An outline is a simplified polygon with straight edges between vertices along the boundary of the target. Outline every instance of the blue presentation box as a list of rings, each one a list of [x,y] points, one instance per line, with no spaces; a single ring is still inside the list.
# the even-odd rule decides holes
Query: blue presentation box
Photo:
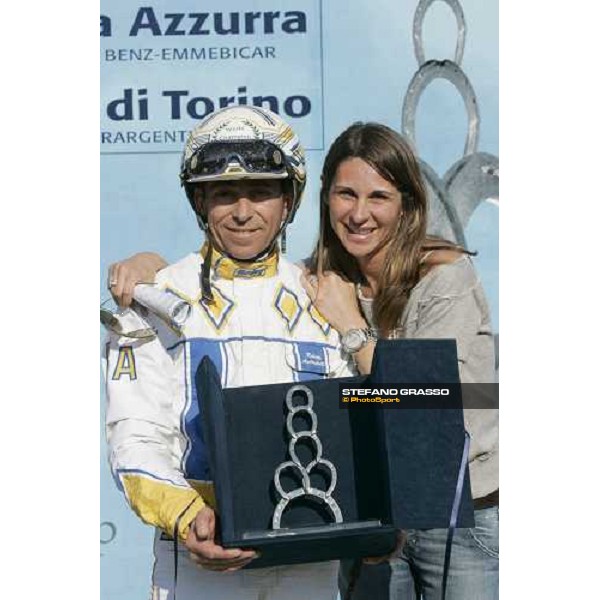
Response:
[[[394,551],[397,529],[449,527],[465,442],[455,340],[380,340],[377,344],[371,376],[301,382],[312,392],[314,418],[301,410],[291,416],[286,397],[293,383],[222,389],[216,368],[207,356],[202,360],[195,376],[200,400],[201,427],[215,488],[220,527],[220,543],[225,547],[255,548],[261,555],[248,568],[366,556],[381,556]],[[396,387],[406,385],[453,385],[453,397],[421,408],[417,398],[391,405],[363,403],[342,404],[341,389]],[[471,527],[475,524],[467,468],[456,526]],[[336,473],[335,487],[329,494],[344,519],[336,524],[334,512],[323,498],[332,484],[331,470],[326,462],[334,465]],[[279,529],[273,529],[273,516],[282,499],[280,490],[293,497],[283,510]],[[292,407],[307,401],[301,391],[293,397]],[[275,481],[277,466],[287,463],[288,467],[279,473],[279,491]],[[293,457],[290,453],[291,431],[297,434]],[[308,433],[311,429],[319,441],[315,442]],[[320,490],[312,495],[304,490]]]

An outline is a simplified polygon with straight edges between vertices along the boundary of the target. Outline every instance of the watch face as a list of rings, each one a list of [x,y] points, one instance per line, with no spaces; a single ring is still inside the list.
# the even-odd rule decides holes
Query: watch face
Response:
[[[344,335],[343,340],[343,345],[348,352],[356,352],[363,346],[366,341],[366,337],[363,331],[356,329],[351,329]]]

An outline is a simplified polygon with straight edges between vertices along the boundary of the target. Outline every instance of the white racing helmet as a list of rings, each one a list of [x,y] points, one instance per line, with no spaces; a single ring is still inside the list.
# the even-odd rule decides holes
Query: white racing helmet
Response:
[[[263,108],[250,106],[236,106],[222,109],[208,116],[197,125],[190,134],[185,145],[181,163],[180,178],[189,201],[197,215],[200,226],[206,231],[207,225],[205,217],[197,212],[194,201],[194,188],[197,183],[220,180],[259,179],[273,179],[290,180],[292,187],[292,205],[279,233],[292,221],[299,206],[306,181],[305,154],[295,133],[277,114]]]

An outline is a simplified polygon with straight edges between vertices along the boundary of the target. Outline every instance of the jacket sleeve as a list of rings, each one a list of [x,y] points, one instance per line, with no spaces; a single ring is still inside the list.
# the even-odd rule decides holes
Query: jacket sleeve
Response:
[[[149,341],[109,335],[106,347],[105,367],[107,407],[106,412],[106,428],[110,466],[117,485],[134,511],[144,522],[158,527],[174,536],[177,523],[180,538],[185,539],[195,515],[204,505],[203,499],[189,484],[183,476],[181,462],[185,441],[179,422],[184,396],[183,367],[177,363],[184,359],[175,351],[168,351],[165,336],[159,336]]]
[[[493,382],[493,340],[487,304],[471,262],[466,258],[457,263],[437,267],[437,272],[428,285],[419,301],[416,313],[415,329],[411,337],[418,338],[450,338],[456,340],[460,375],[462,383],[473,382],[472,374],[466,372],[465,367],[467,360],[474,357],[483,364],[487,363],[484,358],[489,358],[489,374],[478,373],[479,377],[478,383]]]

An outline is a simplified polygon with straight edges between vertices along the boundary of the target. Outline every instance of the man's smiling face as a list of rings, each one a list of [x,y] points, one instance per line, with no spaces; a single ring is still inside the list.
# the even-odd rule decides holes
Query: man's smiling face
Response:
[[[282,223],[287,215],[291,199],[284,195],[281,180],[246,179],[242,180],[206,182],[196,193],[197,206],[206,217],[207,223],[217,249],[221,250],[235,258],[242,259],[251,259],[265,251],[276,236]]]

